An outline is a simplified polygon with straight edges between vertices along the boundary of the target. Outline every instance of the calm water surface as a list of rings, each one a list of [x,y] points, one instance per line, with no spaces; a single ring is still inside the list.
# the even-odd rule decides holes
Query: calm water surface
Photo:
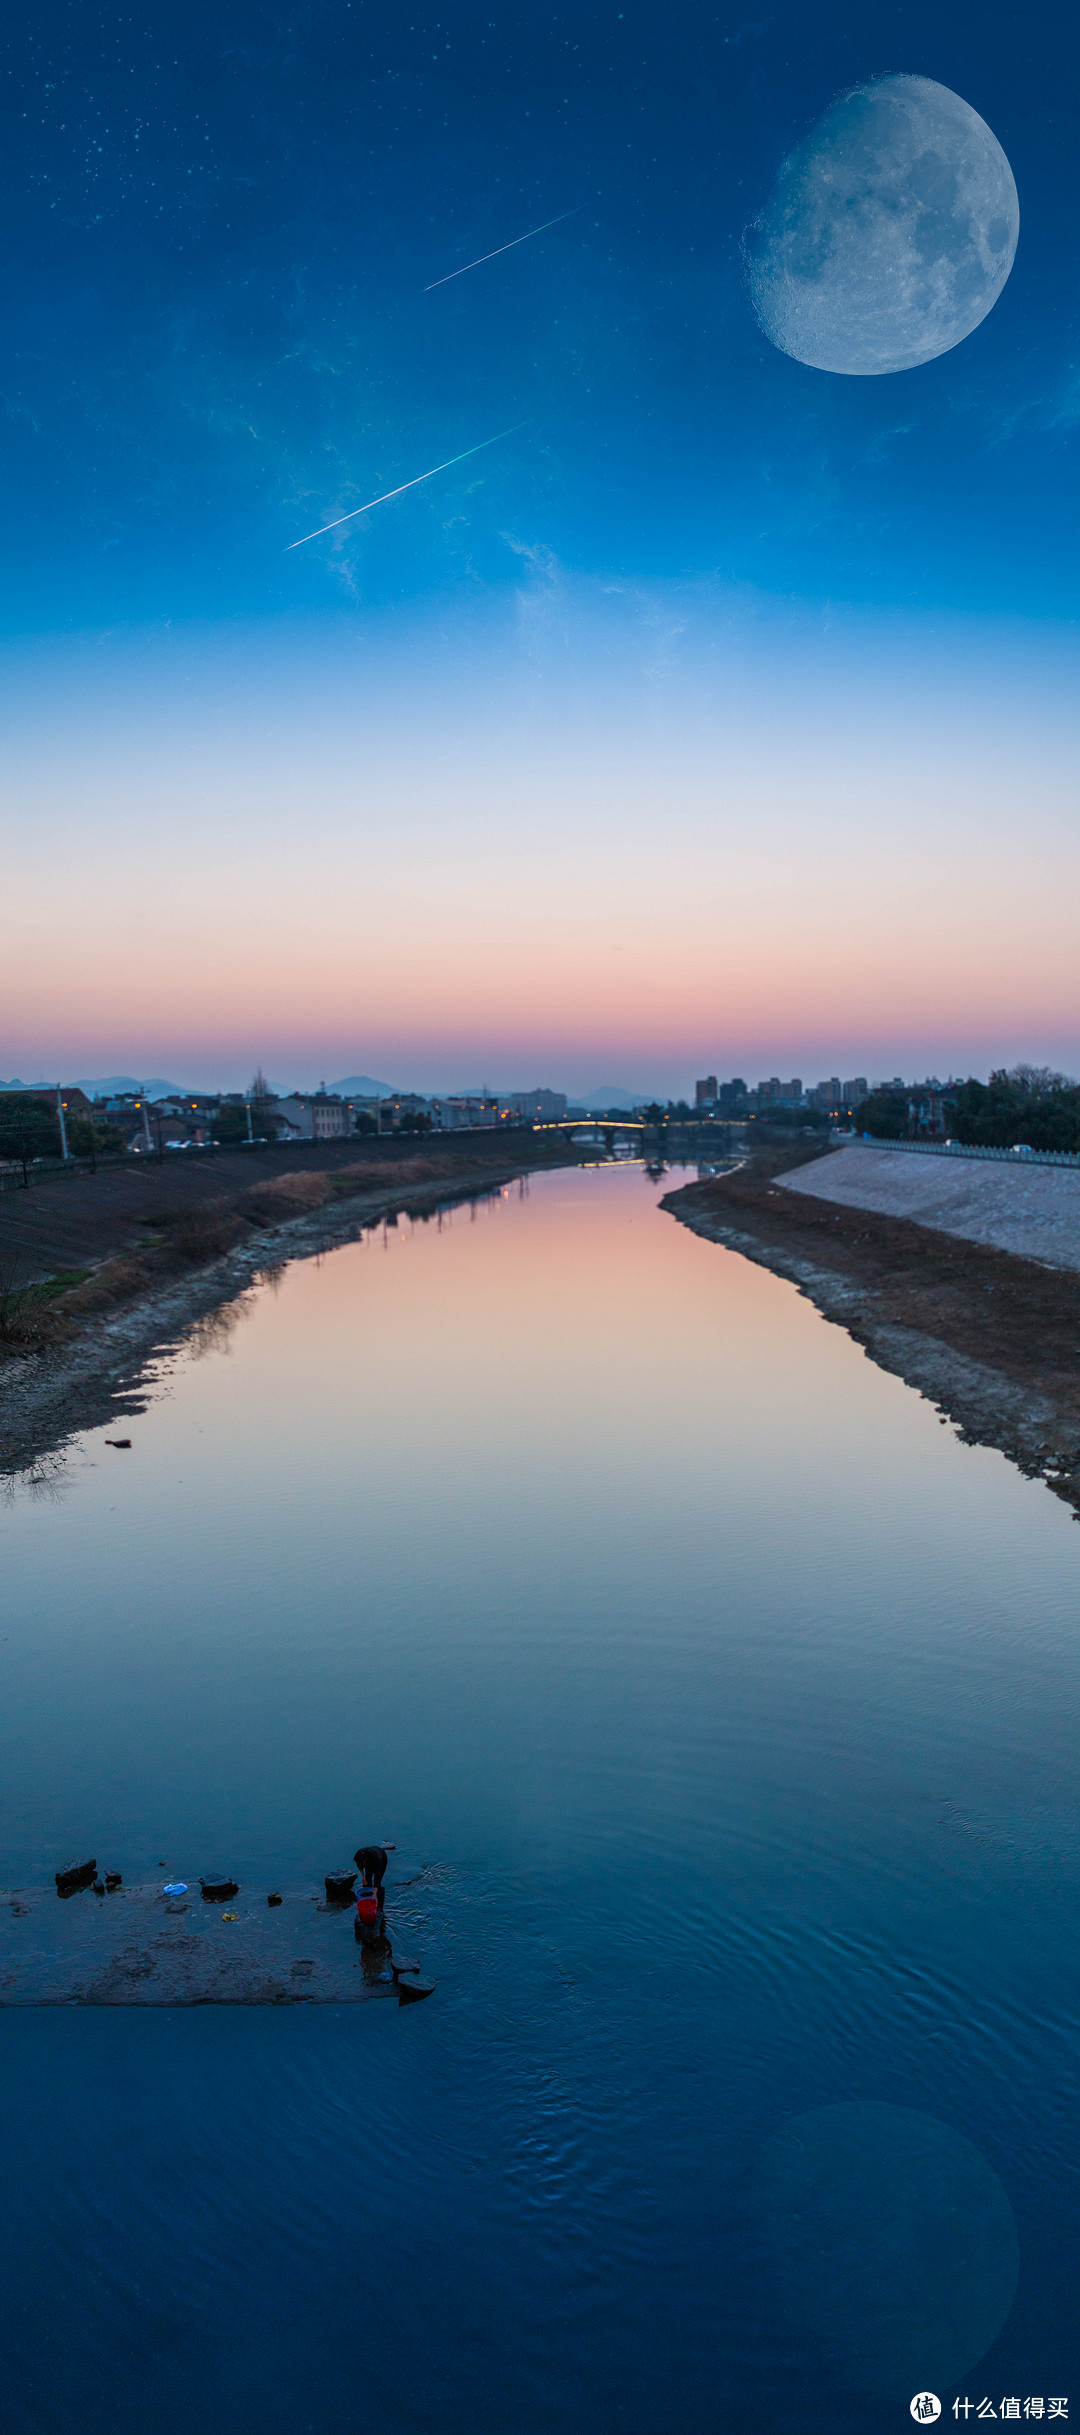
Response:
[[[3,1883],[34,1881],[84,1846],[133,1878],[222,1867],[260,1885],[320,1875],[374,1835],[397,1841],[390,1880],[423,1876],[422,1956],[438,1992],[416,2010],[0,2013],[8,2200],[1,2233],[4,2423],[21,2431],[499,2435],[505,2430],[910,2429],[909,2398],[924,2383],[952,2402],[1063,2397],[1078,2417],[1080,1535],[1062,1505],[989,1452],[961,1448],[928,1408],[777,1280],[675,1225],[640,1169],[536,1177],[528,1189],[292,1267],[252,1295],[234,1329],[161,1366],[161,1391],[122,1455],[88,1434],[53,1489],[20,1487],[2,1514]]]

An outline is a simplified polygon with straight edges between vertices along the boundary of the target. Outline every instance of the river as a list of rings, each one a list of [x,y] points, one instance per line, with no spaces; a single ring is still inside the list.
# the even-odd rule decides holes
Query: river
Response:
[[[1067,1508],[992,1452],[967,1447],[784,1282],[678,1226],[639,1167],[547,1174],[421,1226],[406,1221],[260,1283],[233,1318],[162,1361],[146,1413],[78,1440],[58,1473],[18,1484],[2,1513],[3,1884],[38,1880],[84,1847],[132,1880],[220,1868],[260,1887],[320,1876],[374,1836],[396,1842],[387,1888],[411,1878],[433,1999],[411,2008],[0,2011],[9,2205],[0,2231],[6,2426],[87,2435],[512,2435],[901,2428],[920,2385],[952,2403],[1080,2397],[1078,2373],[1080,1540]]]

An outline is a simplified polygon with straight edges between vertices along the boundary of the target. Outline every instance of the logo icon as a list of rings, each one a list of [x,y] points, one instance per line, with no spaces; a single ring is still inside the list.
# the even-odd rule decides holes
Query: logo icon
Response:
[[[938,2396],[930,2392],[915,2394],[910,2403],[910,2414],[918,2424],[928,2424],[937,2420],[941,2414],[941,2404]]]

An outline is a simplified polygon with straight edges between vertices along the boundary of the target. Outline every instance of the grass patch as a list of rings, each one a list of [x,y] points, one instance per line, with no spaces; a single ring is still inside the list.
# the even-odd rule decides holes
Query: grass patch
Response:
[[[0,1347],[15,1351],[30,1351],[64,1340],[71,1332],[54,1307],[67,1292],[84,1282],[87,1272],[80,1269],[57,1272],[51,1277],[19,1286],[13,1273],[0,1282]]]
[[[34,1282],[23,1289],[23,1298],[27,1303],[46,1304],[81,1284],[89,1272],[84,1269],[60,1270],[48,1278]]]
[[[253,1224],[268,1224],[282,1222],[323,1206],[330,1197],[331,1183],[329,1176],[321,1173],[301,1173],[294,1175],[268,1179],[251,1187],[241,1195],[237,1206]]]

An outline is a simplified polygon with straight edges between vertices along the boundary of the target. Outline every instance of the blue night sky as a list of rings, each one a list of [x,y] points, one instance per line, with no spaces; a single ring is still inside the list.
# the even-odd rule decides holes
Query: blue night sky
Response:
[[[420,1031],[384,995],[274,1011],[270,948],[299,842],[404,916],[411,872],[420,930],[478,904],[496,835],[505,905],[520,903],[547,847],[572,891],[635,875],[618,922],[639,950],[648,932],[649,837],[682,896],[703,858],[758,922],[792,862],[793,770],[815,803],[813,853],[861,865],[863,907],[887,922],[894,875],[944,851],[955,905],[978,806],[952,830],[941,770],[1014,767],[1025,799],[983,793],[992,862],[979,918],[1008,936],[1010,861],[1019,833],[1059,855],[1068,824],[1076,554],[1078,29],[1067,13],[944,6],[624,10],[378,9],[350,0],[289,9],[224,4],[172,13],[35,7],[6,43],[4,622],[9,639],[10,837],[27,891],[46,885],[50,854],[102,886],[101,954],[60,1024],[22,976],[10,1058],[153,1055],[156,1070],[197,1048],[174,992],[134,1037],[129,929],[105,935],[137,854],[156,895],[213,834],[228,904],[255,863],[268,962],[251,971],[245,1020],[225,992],[218,1029],[237,1059],[301,1036],[333,1064],[416,1063]],[[1020,248],[1000,301],[963,345],[912,372],[862,379],[810,370],[772,348],[747,303],[740,239],[787,153],[840,89],[892,68],[932,77],[964,95],[1003,144],[1020,191]],[[611,994],[581,940],[558,983],[583,1043],[582,1083],[600,1056],[681,1086],[685,1058],[856,1056],[1068,1054],[1064,984],[1017,972],[999,1038],[987,989],[968,1023],[950,986],[916,1021],[884,932],[885,998],[860,967],[838,998],[810,963],[800,970],[801,1035],[768,1024],[769,973],[733,995],[703,956],[685,1006],[657,936],[630,992]],[[510,1004],[501,973],[487,1008],[448,971],[441,1000],[448,1073],[484,1053],[567,1064],[569,1029],[545,1025],[538,986]],[[289,553],[297,536],[512,425],[512,436],[339,532]],[[597,813],[597,767],[616,774],[638,718],[653,792]],[[909,817],[892,793],[898,741],[918,731],[938,795],[912,762]],[[560,225],[429,293],[426,284],[561,213]],[[316,953],[314,898],[298,910],[297,968]],[[488,812],[471,827],[462,808],[470,767]],[[860,770],[837,778],[845,738],[862,738]],[[481,902],[468,949],[472,968],[490,943]],[[853,843],[854,801],[879,811]]]

